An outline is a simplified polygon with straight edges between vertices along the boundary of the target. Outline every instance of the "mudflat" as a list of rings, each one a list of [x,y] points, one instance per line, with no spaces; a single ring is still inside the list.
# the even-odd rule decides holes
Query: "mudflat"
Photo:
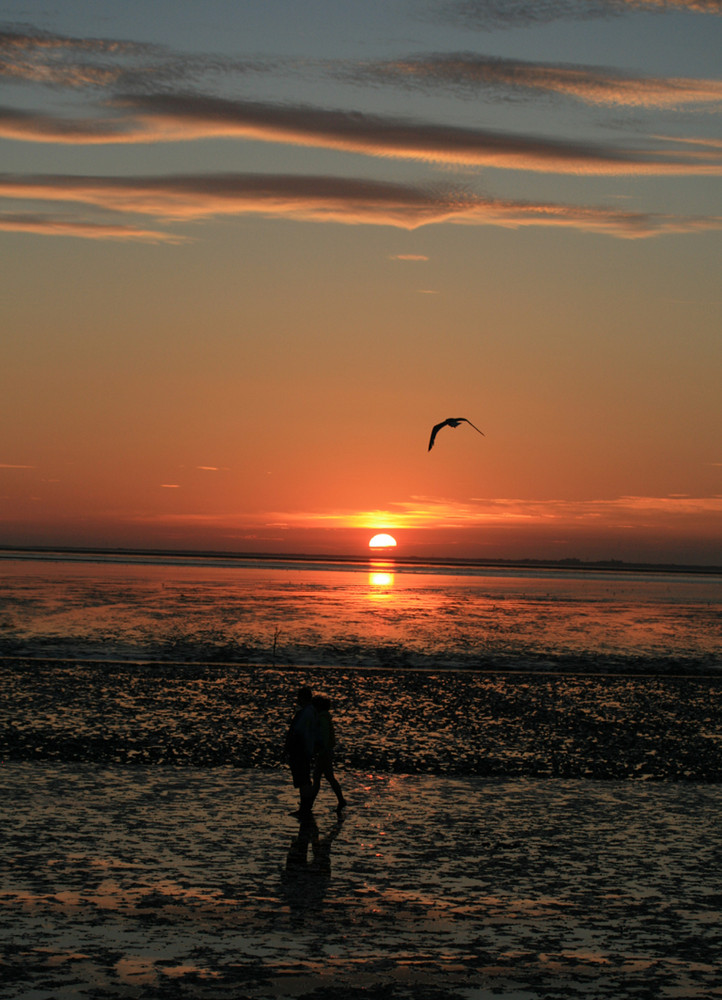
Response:
[[[305,684],[330,697],[337,735],[336,760],[342,769],[378,773],[500,777],[547,777],[722,782],[722,675],[678,676],[391,670],[273,668],[233,664],[117,663],[0,659],[0,755],[7,761],[149,765],[228,766],[270,769],[281,766],[281,752],[298,687]]]
[[[224,767],[133,766],[86,762],[8,761],[0,772],[2,799],[0,925],[0,994],[25,1000],[176,997],[215,998],[407,997],[534,1000],[576,997],[721,997],[722,786],[688,782],[385,774],[357,770],[337,771],[350,806],[339,818],[330,789],[323,787],[311,822],[302,824],[291,814],[297,803],[286,771]]]

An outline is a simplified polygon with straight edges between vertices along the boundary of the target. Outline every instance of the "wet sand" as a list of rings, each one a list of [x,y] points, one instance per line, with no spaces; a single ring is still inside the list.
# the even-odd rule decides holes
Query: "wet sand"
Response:
[[[381,773],[500,777],[547,777],[722,782],[722,676],[684,677],[534,674],[443,671],[262,668],[229,664],[47,662],[0,659],[0,757],[5,760],[150,765],[228,766],[269,769],[281,766],[281,747],[298,687],[303,683],[331,697],[338,741],[335,754],[343,769]]]
[[[2,889],[0,896],[0,995],[27,1000],[182,997],[207,998],[400,997],[527,1000],[563,998],[721,997],[722,906],[722,786],[711,784],[511,777],[491,778],[340,772],[350,808],[339,823],[327,787],[314,810],[315,823],[300,828],[288,774],[277,770],[7,761],[0,772],[0,789],[5,807],[0,834]]]

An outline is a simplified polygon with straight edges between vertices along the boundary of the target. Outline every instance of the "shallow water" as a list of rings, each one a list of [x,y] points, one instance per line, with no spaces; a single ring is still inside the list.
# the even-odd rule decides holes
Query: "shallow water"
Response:
[[[0,654],[91,659],[241,662],[291,665],[522,669],[658,672],[713,671],[722,668],[722,576],[687,573],[569,570],[503,570],[399,565],[391,563],[353,564],[164,559],[126,560],[99,557],[94,561],[0,559]]]

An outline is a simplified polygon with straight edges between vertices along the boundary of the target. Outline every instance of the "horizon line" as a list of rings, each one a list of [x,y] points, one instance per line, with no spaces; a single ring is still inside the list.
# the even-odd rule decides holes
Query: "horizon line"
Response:
[[[127,556],[207,559],[246,560],[298,562],[332,562],[350,564],[394,563],[400,566],[409,565],[476,567],[538,568],[579,569],[700,573],[722,575],[722,564],[629,561],[614,558],[602,559],[583,559],[576,557],[564,557],[556,559],[539,557],[457,557],[400,555],[395,551],[388,553],[348,554],[261,552],[208,549],[180,549],[152,547],[44,545],[20,545],[0,544],[0,558],[6,558],[13,553],[29,554]]]

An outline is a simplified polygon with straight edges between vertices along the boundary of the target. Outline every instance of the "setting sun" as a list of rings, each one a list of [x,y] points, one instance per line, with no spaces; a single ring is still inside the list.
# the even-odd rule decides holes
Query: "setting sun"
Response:
[[[386,533],[381,533],[373,536],[369,542],[369,547],[373,549],[377,549],[396,548],[397,543],[394,537]]]

